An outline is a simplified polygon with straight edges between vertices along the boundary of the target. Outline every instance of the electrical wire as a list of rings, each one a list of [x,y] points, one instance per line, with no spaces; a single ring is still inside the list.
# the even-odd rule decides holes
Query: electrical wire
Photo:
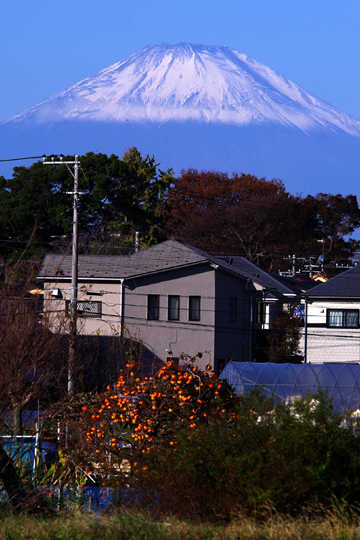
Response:
[[[8,162],[25,160],[32,159],[39,159],[49,157],[51,157],[55,154],[50,155],[46,155],[44,154],[40,156],[23,157],[19,158],[0,159],[0,162]]]
[[[18,234],[18,236],[7,241],[0,245],[0,248],[12,242],[17,242],[17,239],[25,235],[33,232],[34,228],[33,228]],[[71,207],[59,214],[50,218],[44,222],[43,222],[36,227],[36,228],[40,228],[42,227],[51,221],[65,214],[70,211],[72,211]]]

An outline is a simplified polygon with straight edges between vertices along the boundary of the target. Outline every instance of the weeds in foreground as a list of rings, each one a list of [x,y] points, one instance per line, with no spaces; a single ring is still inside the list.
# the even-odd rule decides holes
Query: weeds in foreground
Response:
[[[194,524],[169,517],[163,520],[155,520],[144,514],[129,512],[114,513],[110,516],[78,515],[60,515],[56,517],[44,519],[22,516],[8,516],[0,519],[0,539],[13,540],[99,540],[129,540],[133,539],[162,540],[193,539],[208,540],[331,540],[360,539],[360,522],[359,515],[352,512],[345,513],[341,510],[335,508],[330,511],[319,513],[318,517],[310,518],[292,518],[275,515],[265,520],[245,519],[235,519],[229,525],[223,526],[204,524]]]

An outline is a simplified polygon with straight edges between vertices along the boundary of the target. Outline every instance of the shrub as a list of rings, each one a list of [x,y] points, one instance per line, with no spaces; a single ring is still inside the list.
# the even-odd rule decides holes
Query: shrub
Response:
[[[272,508],[279,512],[296,514],[304,509],[310,511],[337,499],[353,505],[360,500],[360,439],[357,435],[357,423],[334,412],[326,396],[308,397],[292,405],[274,405],[272,400],[264,400],[256,393],[241,403],[236,415],[225,414],[222,420],[208,425],[199,426],[196,430],[179,433],[176,449],[166,449],[160,454],[150,453],[146,470],[142,471],[143,486],[150,492],[162,492],[165,509],[183,517],[190,515],[198,519],[230,519],[232,515],[263,512],[265,508]]]

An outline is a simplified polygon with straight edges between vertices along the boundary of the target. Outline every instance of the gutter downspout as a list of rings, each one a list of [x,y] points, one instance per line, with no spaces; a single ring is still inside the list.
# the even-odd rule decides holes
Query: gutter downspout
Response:
[[[248,289],[248,287],[251,281],[249,278],[246,282],[245,292],[246,291],[249,295],[250,316],[249,323],[249,349],[248,353],[249,357],[249,362],[253,361],[252,357],[253,345],[253,310],[254,312],[253,305],[253,298],[251,293]]]
[[[306,365],[307,361],[307,326],[308,308],[308,301],[306,297],[305,302],[305,312],[304,331],[304,362]]]
[[[123,337],[124,317],[124,284],[124,278],[120,278],[120,298],[119,307],[120,327],[120,334],[121,346],[122,344]]]

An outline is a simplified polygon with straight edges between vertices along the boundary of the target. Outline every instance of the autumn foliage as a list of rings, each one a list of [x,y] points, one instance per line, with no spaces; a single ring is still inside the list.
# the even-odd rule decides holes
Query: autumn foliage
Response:
[[[199,171],[191,169],[183,172],[169,191],[168,198],[167,228],[175,236],[179,233],[182,239],[208,252],[246,256],[253,262],[264,248],[264,240],[275,242],[282,228],[284,222],[294,202],[294,198],[287,193],[281,181],[277,180],[268,181],[263,178],[243,174],[230,177],[225,173]]]
[[[269,180],[248,174],[236,174],[230,175],[214,171],[200,171],[189,169],[181,174],[173,183],[167,194],[167,206],[164,216],[165,227],[169,235],[178,237],[192,245],[215,255],[241,255],[272,272],[279,268],[288,269],[288,265],[282,259],[294,253],[299,257],[318,257],[323,254],[325,258],[325,266],[334,266],[339,259],[346,260],[358,247],[358,242],[343,237],[352,234],[360,224],[360,210],[355,196],[330,195],[322,192],[315,197],[309,195],[305,198],[289,194],[281,181],[277,179]]]

